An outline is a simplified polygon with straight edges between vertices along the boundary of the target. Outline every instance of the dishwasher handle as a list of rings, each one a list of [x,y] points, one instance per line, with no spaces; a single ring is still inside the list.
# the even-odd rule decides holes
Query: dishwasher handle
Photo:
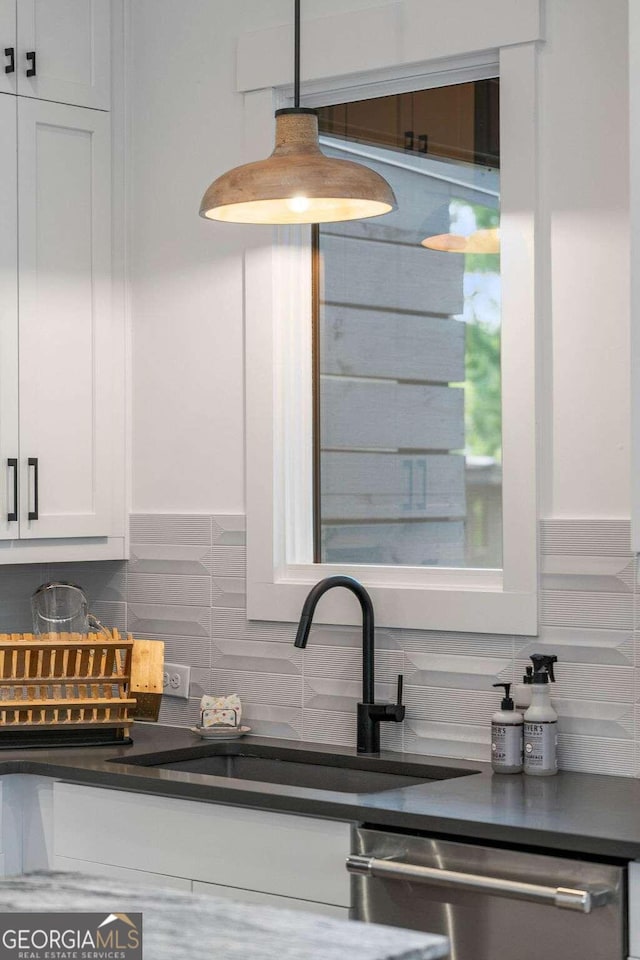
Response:
[[[603,887],[588,887],[584,889],[546,886],[501,878],[497,878],[405,863],[400,861],[359,855],[350,855],[345,864],[349,873],[360,876],[423,883],[446,888],[523,900],[589,914],[593,908],[607,905],[613,892]]]

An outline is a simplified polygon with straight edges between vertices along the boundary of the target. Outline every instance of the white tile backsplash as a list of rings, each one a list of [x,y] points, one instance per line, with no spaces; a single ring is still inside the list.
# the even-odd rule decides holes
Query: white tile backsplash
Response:
[[[376,638],[379,695],[393,697],[396,674],[404,672],[407,718],[403,726],[382,730],[388,748],[474,759],[487,758],[490,716],[497,701],[491,683],[518,678],[534,650],[553,650],[559,657],[556,692],[561,722],[561,757],[564,768],[630,775],[636,773],[636,726],[640,732],[640,688],[635,667],[640,671],[640,631],[634,636],[634,609],[637,595],[635,565],[629,546],[629,525],[618,520],[543,520],[542,530],[540,637],[379,629]],[[240,692],[255,730],[264,734],[340,744],[353,744],[361,668],[360,631],[354,627],[315,625],[304,654],[293,647],[295,624],[247,621],[244,613],[245,589],[244,517],[215,516],[211,518],[211,640],[193,638],[184,649],[202,662],[201,649],[210,643],[212,693]],[[152,558],[139,547],[129,576],[130,628],[137,631],[153,613],[154,636],[172,632],[171,620],[162,628],[162,611],[169,602],[187,606],[196,593],[196,571],[185,567],[187,542],[180,537],[193,536],[194,518],[155,519],[151,516],[132,518],[132,534],[143,530],[157,552],[152,557],[167,561],[163,569],[144,568],[144,577],[135,576],[136,563]],[[163,718],[176,723],[176,706],[163,708]],[[163,593],[163,609],[153,606]],[[182,594],[173,583],[184,579]]]
[[[561,720],[561,755],[564,768],[631,775],[637,771],[635,741],[640,688],[634,667],[640,637],[634,638],[635,564],[629,549],[629,525],[620,521],[548,520],[540,525],[543,546],[540,637],[528,637],[382,629],[376,634],[379,695],[392,696],[396,673],[405,674],[407,718],[403,727],[383,731],[388,748],[474,759],[487,757],[490,717],[496,702],[491,683],[518,677],[534,649],[553,649],[559,656],[557,699]],[[361,666],[360,631],[354,627],[314,626],[308,649],[301,654],[292,645],[296,625],[245,620],[245,586],[244,517],[212,516],[210,553],[193,554],[194,531],[205,531],[206,519],[132,517],[132,535],[145,542],[135,546],[129,577],[130,630],[154,627],[153,635],[171,634],[181,613],[167,610],[169,604],[185,608],[202,597],[202,563],[207,562],[210,574],[211,636],[182,641],[186,662],[203,665],[203,650],[209,643],[211,692],[240,692],[255,730],[272,736],[299,737],[317,742],[352,744],[354,737],[354,704],[358,697]],[[170,722],[189,722],[190,709],[167,705],[162,717]],[[181,649],[168,639],[171,651]]]
[[[629,523],[618,520],[542,520],[541,525],[541,592],[539,637],[524,637],[433,631],[378,629],[376,637],[378,695],[393,697],[397,673],[404,672],[407,716],[403,725],[387,725],[381,732],[385,748],[441,757],[487,759],[490,717],[498,698],[490,685],[498,680],[518,679],[533,651],[553,651],[559,656],[555,702],[560,715],[560,763],[565,769],[640,776],[640,588],[629,542]],[[0,629],[30,630],[29,595],[48,578],[77,581],[89,594],[91,608],[107,625],[165,641],[167,659],[193,666],[191,697],[187,702],[168,698],[162,706],[161,722],[191,726],[197,719],[200,693],[239,693],[243,699],[245,720],[262,735],[340,744],[355,743],[355,703],[359,696],[361,671],[360,630],[351,626],[314,625],[306,652],[294,648],[295,624],[247,621],[245,614],[245,517],[233,515],[144,514],[131,517],[131,561],[5,567],[0,576]]]

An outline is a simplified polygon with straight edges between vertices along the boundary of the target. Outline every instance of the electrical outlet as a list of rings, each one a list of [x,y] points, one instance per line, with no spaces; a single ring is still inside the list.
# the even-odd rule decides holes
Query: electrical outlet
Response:
[[[174,664],[165,662],[163,676],[163,695],[185,699],[189,699],[190,675],[191,667],[186,665]]]

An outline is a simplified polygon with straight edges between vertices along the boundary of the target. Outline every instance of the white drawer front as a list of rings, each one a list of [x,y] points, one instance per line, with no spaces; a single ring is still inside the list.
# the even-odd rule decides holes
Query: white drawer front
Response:
[[[123,880],[128,883],[175,889],[190,893],[192,886],[191,881],[184,878],[146,872],[129,868],[87,861],[61,856],[55,856],[54,861],[54,869],[66,872],[77,872],[94,876],[111,878]]]
[[[349,918],[349,908],[345,907],[291,898],[250,890],[246,890],[198,881],[193,881],[193,894],[201,894],[235,900],[241,902],[277,907],[324,915],[346,920]]]
[[[349,850],[350,832],[348,824],[299,816],[62,783],[56,783],[54,788],[55,822],[54,850],[56,855],[124,867],[340,906],[349,906],[349,884],[344,863]]]

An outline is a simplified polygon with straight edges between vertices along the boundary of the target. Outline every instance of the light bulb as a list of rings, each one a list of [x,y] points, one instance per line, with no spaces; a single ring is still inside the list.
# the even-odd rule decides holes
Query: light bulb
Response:
[[[310,203],[309,199],[304,196],[294,196],[286,200],[287,207],[294,213],[304,213],[309,209]]]

